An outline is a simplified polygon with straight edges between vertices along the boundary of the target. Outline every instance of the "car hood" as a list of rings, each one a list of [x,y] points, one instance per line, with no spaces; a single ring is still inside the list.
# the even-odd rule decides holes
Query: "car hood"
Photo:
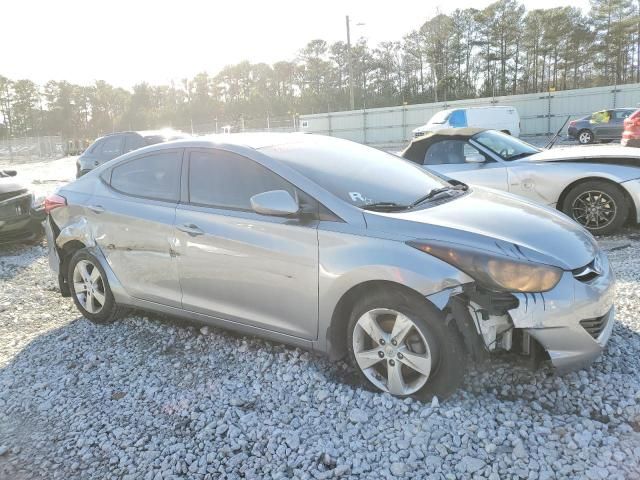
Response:
[[[12,193],[17,193],[21,191],[26,191],[27,189],[26,187],[18,182],[12,177],[5,178],[0,178],[0,197],[6,196]]]
[[[454,199],[426,208],[399,213],[364,212],[368,228],[388,231],[415,239],[429,240],[464,245],[507,257],[553,265],[569,271],[584,266],[593,260],[599,248],[593,236],[578,224],[563,214],[552,209],[529,202],[513,195],[486,188],[474,187],[471,191]]]
[[[597,145],[595,146],[582,146],[564,147],[548,149],[525,158],[525,160],[534,162],[561,161],[568,161],[585,159],[592,160],[623,159],[636,159],[640,167],[640,151],[637,149],[615,145]]]

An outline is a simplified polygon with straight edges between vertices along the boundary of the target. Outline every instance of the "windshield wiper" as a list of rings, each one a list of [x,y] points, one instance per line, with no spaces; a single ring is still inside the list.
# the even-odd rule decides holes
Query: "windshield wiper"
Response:
[[[465,184],[460,184],[452,186],[448,186],[431,190],[429,193],[419,198],[407,207],[410,209],[415,207],[422,203],[427,201],[443,193],[453,191],[466,191],[469,187]]]
[[[525,152],[521,152],[521,153],[513,155],[505,159],[509,161],[520,159],[533,155],[534,153]]]
[[[411,207],[407,205],[400,204],[393,202],[374,202],[376,203],[367,204],[359,207],[365,210],[380,211],[387,211],[389,212],[394,211],[405,210]]]

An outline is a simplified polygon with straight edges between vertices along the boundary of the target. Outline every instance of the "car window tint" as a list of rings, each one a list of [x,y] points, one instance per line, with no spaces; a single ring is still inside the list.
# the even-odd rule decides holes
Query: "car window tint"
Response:
[[[207,151],[195,151],[190,154],[189,165],[189,201],[196,204],[226,208],[251,210],[250,198],[257,194],[273,190],[285,190],[295,196],[295,188],[284,179],[257,163],[245,157],[229,152],[217,150]]]
[[[633,112],[633,110],[624,110],[620,111],[615,111],[614,116],[615,119],[622,120],[630,116]]]
[[[116,157],[121,154],[122,146],[122,137],[118,136],[108,137],[103,140],[101,151],[101,155],[106,158],[111,159]]]
[[[125,142],[125,146],[124,153],[129,152],[140,148],[146,145],[144,141],[140,136],[136,135],[127,135]]]
[[[471,155],[482,155],[481,152],[471,145],[464,141],[460,140],[443,140],[432,145],[425,154],[424,165],[457,164],[465,164],[465,157]]]
[[[102,140],[98,140],[94,142],[87,150],[88,153],[97,153],[100,149],[102,144]]]
[[[164,151],[137,158],[119,165],[113,168],[111,179],[111,187],[123,193],[136,196],[169,201],[178,201],[179,197],[181,162],[181,151]]]

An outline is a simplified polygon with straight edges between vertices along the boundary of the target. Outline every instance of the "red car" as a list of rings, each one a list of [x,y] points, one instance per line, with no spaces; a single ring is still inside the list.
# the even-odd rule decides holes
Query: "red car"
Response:
[[[621,143],[623,146],[640,147],[640,108],[624,120],[624,131],[623,131]]]

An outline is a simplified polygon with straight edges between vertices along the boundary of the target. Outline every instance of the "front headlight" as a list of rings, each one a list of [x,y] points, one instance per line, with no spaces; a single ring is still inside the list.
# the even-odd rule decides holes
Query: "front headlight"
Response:
[[[483,286],[492,290],[500,291],[529,293],[549,291],[556,286],[563,274],[563,270],[557,267],[504,257],[458,245],[454,246],[417,242],[407,242],[411,246],[432,255],[452,265],[466,273]]]

